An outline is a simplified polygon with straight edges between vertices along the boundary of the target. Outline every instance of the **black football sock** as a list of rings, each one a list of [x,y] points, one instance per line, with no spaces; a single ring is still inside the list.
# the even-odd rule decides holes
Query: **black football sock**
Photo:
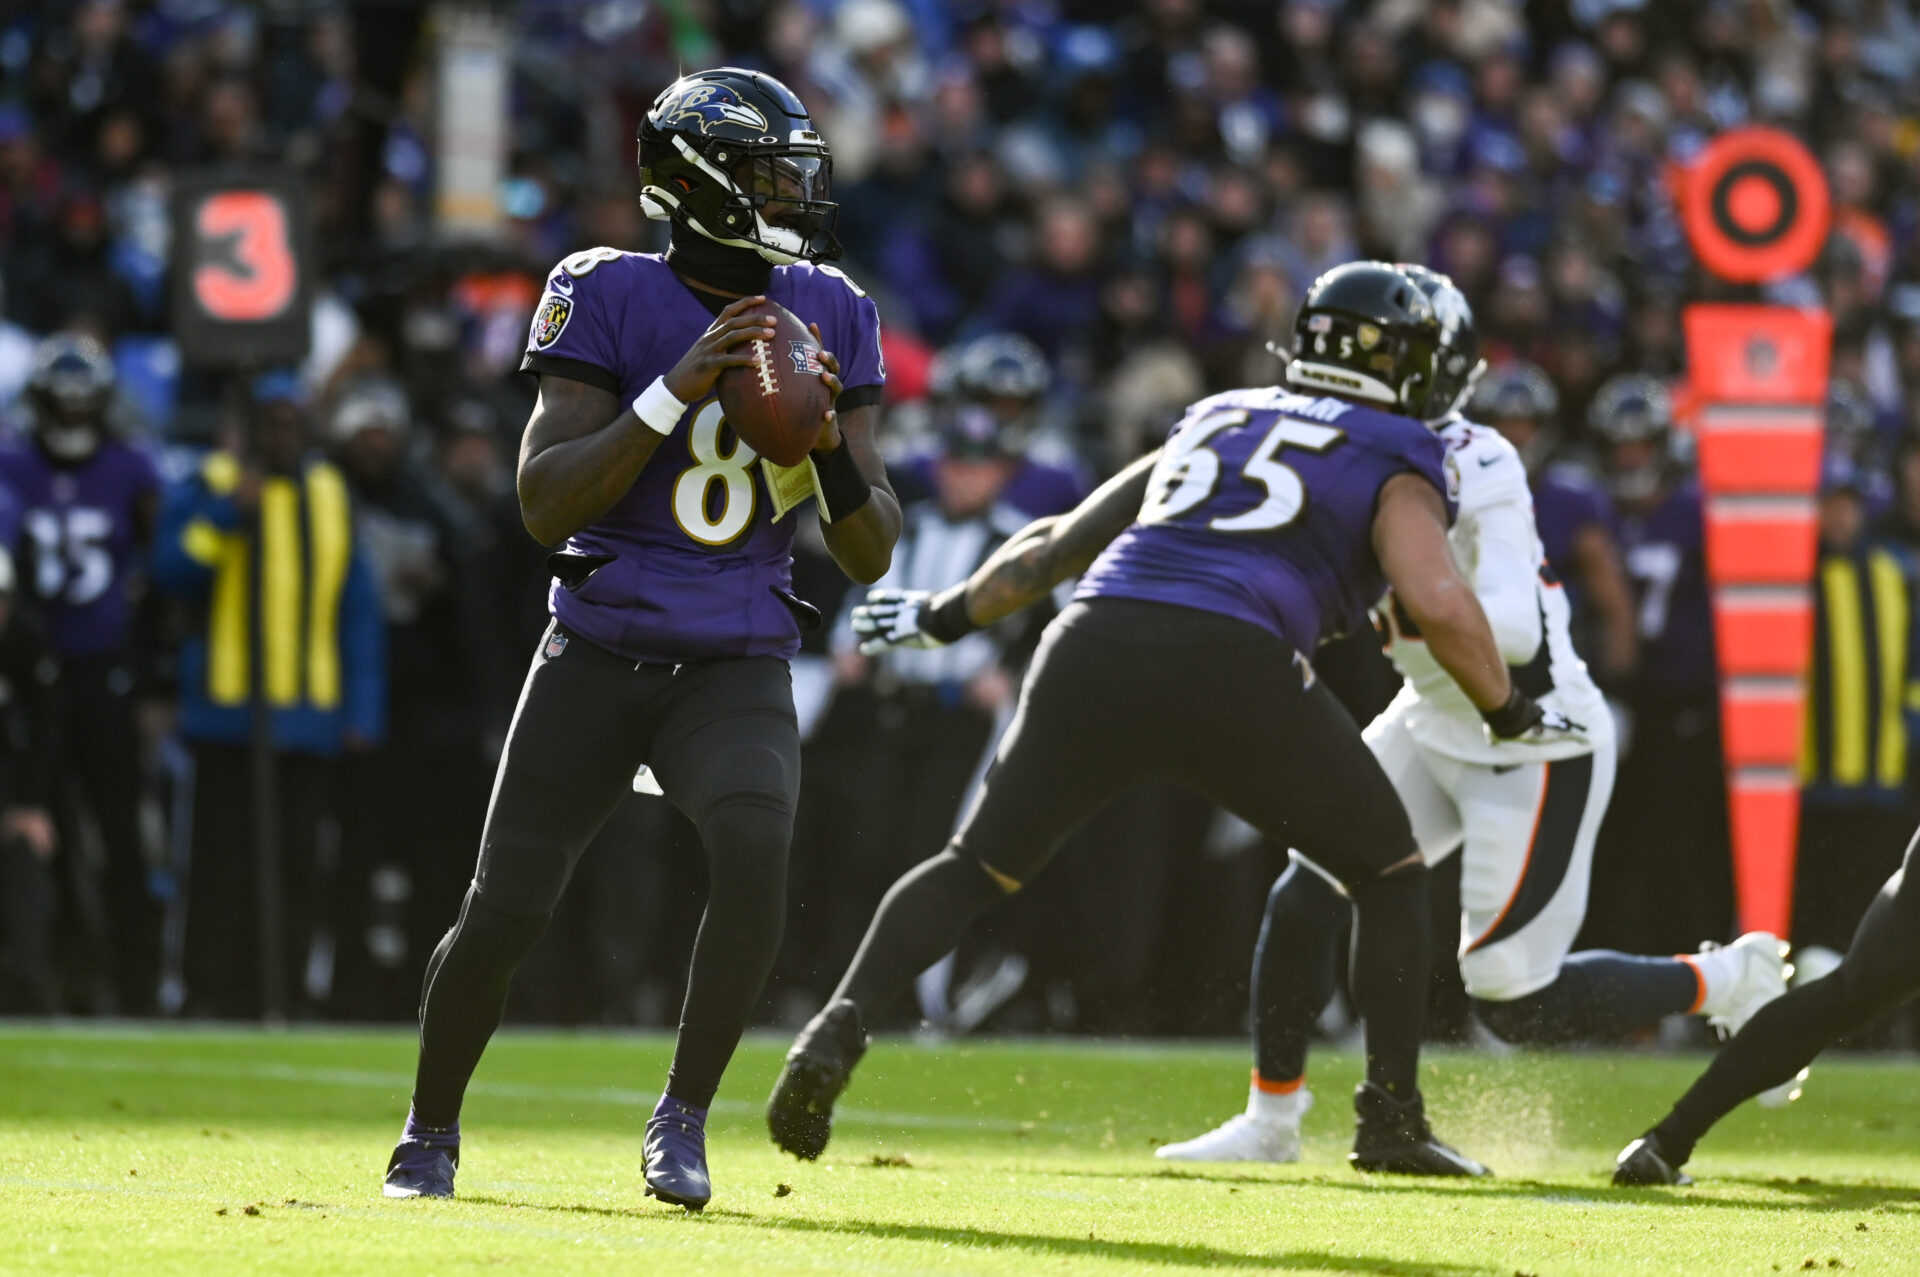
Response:
[[[785,913],[785,867],[792,820],[785,810],[744,800],[717,806],[702,821],[709,864],[709,899],[694,946],[688,986],[666,1092],[679,1102],[701,1109],[710,1107],[720,1081],[755,1008],[779,948]]]
[[[1296,857],[1271,890],[1255,953],[1251,997],[1256,1072],[1264,1082],[1292,1082],[1304,1076],[1311,1030],[1337,989],[1340,931],[1349,909],[1344,895]]]
[[[1836,971],[1818,980],[1812,981],[1763,1006],[1719,1054],[1655,1129],[1670,1163],[1677,1166],[1689,1158],[1697,1141],[1720,1119],[1748,1098],[1790,1080],[1833,1040],[1871,1020],[1880,1007],[1861,1003],[1849,996],[1843,973]]]
[[[412,1113],[421,1125],[436,1128],[455,1128],[467,1085],[491,1035],[500,1023],[512,975],[545,928],[550,915],[514,916],[493,909],[470,887],[454,927],[443,938],[429,962],[422,998],[420,1046]]]
[[[914,978],[954,948],[972,922],[1006,896],[978,861],[948,849],[920,864],[897,880],[881,903],[849,969],[832,997],[853,1000],[864,1024],[871,1024],[904,992]]]
[[[1698,1002],[1699,979],[1691,965],[1673,958],[1642,957],[1595,949],[1568,956],[1555,982],[1522,998],[1503,1001],[1474,999],[1474,1010],[1484,1025],[1505,1042],[1529,1045],[1555,1045],[1585,1040],[1617,1038],[1657,1023],[1664,1015],[1688,1013]]]
[[[1367,1080],[1402,1102],[1417,1094],[1418,1059],[1429,992],[1430,934],[1427,867],[1417,863],[1348,888],[1356,912],[1351,981],[1356,1004],[1365,1021]]]

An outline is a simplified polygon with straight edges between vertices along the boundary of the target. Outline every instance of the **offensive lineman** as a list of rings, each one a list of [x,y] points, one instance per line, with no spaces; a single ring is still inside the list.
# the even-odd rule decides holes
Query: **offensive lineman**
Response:
[[[1447,277],[1421,267],[1403,267],[1431,297],[1446,334],[1431,423],[1460,472],[1459,515],[1450,534],[1454,557],[1469,578],[1519,689],[1583,728],[1549,745],[1488,740],[1473,704],[1441,666],[1392,595],[1375,612],[1392,660],[1406,681],[1398,698],[1366,729],[1365,740],[1392,782],[1430,867],[1459,849],[1463,857],[1460,971],[1480,1021],[1498,1037],[1513,1043],[1546,1044],[1623,1034],[1674,1013],[1700,1012],[1730,1034],[1785,988],[1779,940],[1761,932],[1687,958],[1641,957],[1608,951],[1568,952],[1584,916],[1594,844],[1612,790],[1616,749],[1610,713],[1571,644],[1569,603],[1543,557],[1523,459],[1498,432],[1466,421],[1458,412],[1482,366],[1469,304]],[[1339,888],[1299,852],[1270,894],[1251,979],[1256,1058],[1247,1109],[1210,1133],[1157,1150],[1162,1159],[1189,1161],[1296,1161],[1301,1118],[1313,1102],[1303,1083],[1310,1030],[1334,992],[1343,903]]]
[[[768,1126],[783,1149],[815,1159],[830,1139],[832,1106],[867,1044],[865,1027],[979,915],[1041,871],[1065,834],[1122,789],[1157,776],[1183,781],[1268,833],[1303,845],[1346,884],[1359,909],[1353,981],[1368,1014],[1367,1079],[1356,1092],[1359,1127],[1352,1162],[1360,1170],[1471,1176],[1485,1170],[1431,1137],[1416,1080],[1427,976],[1426,868],[1385,775],[1305,658],[1322,639],[1358,625],[1389,582],[1497,735],[1552,742],[1567,729],[1512,684],[1483,614],[1447,550],[1452,468],[1438,439],[1402,411],[1420,412],[1432,390],[1441,324],[1413,280],[1385,263],[1350,263],[1317,279],[1297,316],[1289,378],[1300,394],[1274,387],[1226,392],[1193,405],[1159,452],[1131,465],[1069,514],[1029,525],[963,584],[937,594],[878,592],[854,617],[871,650],[946,643],[1035,602],[1068,576],[1085,571],[1074,601],[1047,630],[989,774],[951,845],[894,884],[832,1000],[798,1037],[771,1098]]]
[[[425,973],[418,1072],[406,1127],[386,1173],[387,1196],[451,1196],[459,1151],[458,1113],[469,1078],[500,1018],[512,974],[542,931],[578,857],[644,765],[700,832],[711,879],[667,1088],[647,1125],[644,1146],[646,1194],[698,1211],[712,1195],[703,1142],[706,1112],[776,954],[784,915],[784,881],[801,757],[787,662],[819,614],[791,592],[793,521],[774,522],[753,451],[727,428],[712,390],[722,369],[752,363],[739,343],[775,332],[756,306],[770,299],[813,321],[836,400],[814,450],[827,546],[848,576],[869,583],[886,572],[901,518],[872,438],[883,373],[875,305],[834,267],[829,152],[799,100],[781,82],[758,72],[724,68],[686,76],[659,94],[638,132],[643,209],[673,226],[666,256],[593,249],[569,257],[553,273],[532,324],[523,370],[540,376],[540,395],[523,440],[517,483],[525,525],[542,544],[566,543],[553,557],[552,622],[530,670],[501,760],[472,887]]]

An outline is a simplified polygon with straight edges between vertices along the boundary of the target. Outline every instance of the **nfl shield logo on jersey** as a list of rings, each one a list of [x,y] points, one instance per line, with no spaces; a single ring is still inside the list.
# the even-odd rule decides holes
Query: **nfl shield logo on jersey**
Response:
[[[554,660],[563,654],[568,644],[568,634],[555,629],[550,634],[543,648],[542,657],[548,661]]]
[[[551,345],[561,334],[570,316],[573,306],[572,298],[549,294],[544,297],[533,321],[533,337],[536,348],[543,349]]]

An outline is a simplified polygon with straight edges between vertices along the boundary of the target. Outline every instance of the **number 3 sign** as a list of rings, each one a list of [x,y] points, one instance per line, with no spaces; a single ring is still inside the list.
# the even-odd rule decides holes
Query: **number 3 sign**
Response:
[[[187,363],[203,367],[230,367],[295,362],[305,357],[310,342],[311,252],[305,192],[293,178],[265,174],[237,177],[229,175],[191,177],[181,182],[175,193],[172,265],[172,313],[174,333]]]

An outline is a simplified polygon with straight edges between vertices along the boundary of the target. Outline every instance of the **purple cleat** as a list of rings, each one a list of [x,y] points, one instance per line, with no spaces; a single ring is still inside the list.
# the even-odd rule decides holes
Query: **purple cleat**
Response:
[[[704,1126],[708,1111],[663,1095],[646,1127],[644,1142],[645,1194],[695,1213],[703,1209],[711,1198],[711,1185],[706,1159]]]
[[[459,1155],[460,1135],[457,1121],[450,1128],[432,1128],[421,1125],[410,1111],[403,1134],[390,1159],[383,1186],[383,1196],[390,1198],[452,1198]]]

